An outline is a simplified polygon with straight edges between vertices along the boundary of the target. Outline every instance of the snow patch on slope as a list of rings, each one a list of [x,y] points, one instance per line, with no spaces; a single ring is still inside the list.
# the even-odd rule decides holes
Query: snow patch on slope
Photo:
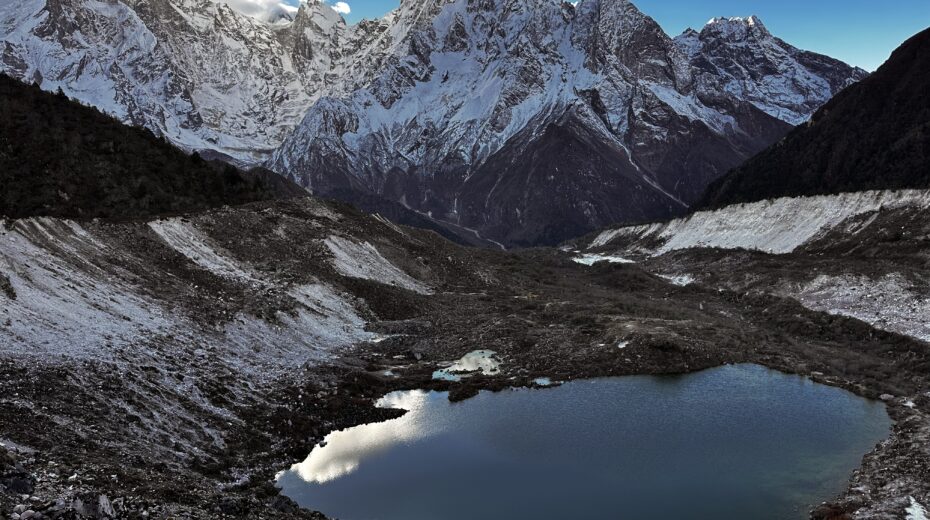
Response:
[[[626,242],[629,250],[656,256],[672,251],[691,248],[708,248],[756,250],[774,254],[787,254],[807,243],[811,242],[852,217],[881,210],[912,206],[930,209],[930,190],[904,190],[900,191],[872,191],[813,197],[783,198],[767,201],[729,206],[718,210],[697,212],[687,217],[663,223],[626,227],[602,232],[588,245],[590,249],[603,247],[615,242]]]
[[[614,256],[594,254],[585,254],[571,259],[575,262],[583,265],[592,266],[598,263],[602,262],[626,264],[633,263],[633,261],[619,256]]]
[[[278,324],[272,324],[253,316],[241,313],[226,328],[227,335],[235,343],[251,349],[257,343],[278,349],[283,345],[289,345],[288,350],[319,350],[338,345],[344,345],[369,339],[372,335],[364,330],[365,322],[357,313],[351,302],[324,284],[310,284],[289,288],[285,292],[298,303],[292,312],[277,312]],[[179,218],[149,222],[149,227],[174,249],[202,268],[219,276],[257,286],[274,287],[274,282],[264,279],[213,244],[209,238],[191,224]],[[372,268],[371,275],[388,273],[385,269]],[[362,262],[371,259],[370,255],[362,258]]]
[[[19,354],[89,358],[108,358],[115,349],[132,345],[147,338],[168,334],[175,329],[179,321],[159,305],[139,295],[124,273],[106,271],[95,263],[95,257],[104,247],[75,222],[45,218],[17,220],[11,230],[0,234],[0,269],[9,279],[17,295],[15,300],[5,302],[0,311],[0,351]]]
[[[272,323],[254,316],[242,313],[238,314],[233,321],[225,326],[224,331],[230,343],[247,352],[261,347],[266,356],[272,351],[276,357],[302,360],[328,357],[329,352],[334,348],[372,339],[375,335],[365,330],[365,321],[360,317],[349,299],[324,284],[309,284],[291,288],[286,293],[298,303],[293,310],[276,312],[276,323]]]
[[[906,335],[930,342],[930,323],[927,319],[930,314],[930,300],[926,296],[930,291],[920,289],[900,274],[895,273],[875,279],[864,276],[845,275],[841,276],[821,275],[807,283],[782,287],[780,292],[797,299],[806,307],[811,309],[854,318],[864,321],[879,329]]]
[[[719,111],[704,105],[693,92],[687,95],[680,92],[671,86],[658,84],[651,82],[645,82],[645,86],[659,99],[678,114],[692,121],[700,121],[705,123],[717,133],[726,134],[730,129],[738,126],[736,119]]]
[[[145,261],[146,251],[136,251],[110,234],[91,232],[75,222],[49,218],[15,220],[0,232],[0,273],[10,282],[16,298],[0,291],[0,350],[9,355],[69,359],[160,364],[159,356],[208,356],[260,377],[273,377],[282,370],[329,357],[337,348],[373,338],[356,308],[356,300],[321,282],[290,285],[257,276],[256,271],[228,256],[193,224],[178,219],[150,222],[149,227],[161,240],[191,260],[198,267],[255,290],[282,295],[274,320],[266,320],[243,309],[223,323],[202,322],[175,307],[175,302],[158,299],[145,288],[176,276],[155,266],[143,277],[123,267]]]
[[[348,277],[359,278],[396,286],[422,294],[430,294],[431,290],[424,284],[410,276],[381,255],[379,251],[371,244],[367,242],[360,243],[337,236],[331,236],[324,241],[325,245],[329,248],[333,256],[332,264],[338,272]]]
[[[682,287],[685,287],[695,282],[694,276],[687,274],[672,275],[660,274],[658,276],[668,281],[674,285]]]
[[[926,508],[912,497],[908,497],[910,502],[910,506],[905,509],[906,514],[907,512],[906,520],[928,520],[927,512]]]
[[[211,245],[209,239],[192,225],[176,218],[149,222],[148,226],[171,247],[202,268],[222,277],[249,282],[259,282],[258,278],[251,274],[235,260],[220,252],[217,247]]]

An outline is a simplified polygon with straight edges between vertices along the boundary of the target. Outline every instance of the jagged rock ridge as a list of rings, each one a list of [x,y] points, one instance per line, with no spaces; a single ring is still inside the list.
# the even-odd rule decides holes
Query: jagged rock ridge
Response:
[[[269,165],[319,193],[376,195],[511,245],[552,243],[608,224],[660,218],[685,212],[710,182],[784,135],[837,91],[865,74],[832,59],[797,50],[771,35],[757,18],[715,20],[702,30],[673,39],[629,1],[585,0],[574,5],[553,0],[406,0],[384,19],[350,25],[320,0],[303,5],[296,14],[261,22],[210,0],[27,0],[0,6],[0,70],[95,106],[126,122],[147,127],[188,150],[212,150],[241,162],[258,163],[276,149]]]
[[[757,16],[745,18],[714,18],[699,32],[689,29],[675,39],[676,43],[685,50],[694,68],[696,81],[704,96],[712,96],[714,92],[731,92],[772,116],[796,125],[806,122],[814,112],[841,90],[869,75],[862,69],[852,69],[844,63],[829,57],[798,49],[771,34]]]
[[[930,95],[930,28],[912,37],[894,52],[889,60],[870,77],[842,92],[819,110],[808,123],[797,128],[783,140],[734,170],[710,186],[702,201],[703,205],[711,207],[787,196],[816,195],[879,189],[930,188]]]
[[[544,0],[509,0],[504,2],[430,0],[404,3],[385,20],[390,27],[347,62],[345,77],[311,108],[303,122],[274,155],[270,167],[321,193],[354,189],[400,201],[413,209],[465,226],[509,245],[550,244],[612,223],[657,219],[685,212],[711,181],[781,137],[839,89],[864,76],[864,71],[792,47],[771,35],[757,18],[714,20],[702,31],[673,39],[629,1],[586,0],[575,5]]]
[[[333,9],[316,1],[302,6],[291,23],[266,23],[238,13],[225,4],[204,0],[26,0],[0,4],[0,71],[52,91],[61,88],[68,96],[96,107],[129,124],[146,127],[188,150],[215,150],[241,162],[258,163],[286,137],[326,83],[339,76],[347,25]]]

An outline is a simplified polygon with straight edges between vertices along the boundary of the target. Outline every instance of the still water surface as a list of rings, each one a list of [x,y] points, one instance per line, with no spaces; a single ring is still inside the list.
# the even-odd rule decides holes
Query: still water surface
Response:
[[[571,382],[552,389],[484,393],[462,403],[450,404],[446,394],[417,391],[392,393],[381,400],[380,406],[404,408],[410,412],[396,420],[335,432],[302,463],[281,474],[277,483],[287,495],[302,505],[343,520],[571,519],[803,519],[811,507],[841,492],[864,454],[889,434],[890,422],[883,405],[841,390],[753,365],[736,365],[678,377],[636,376]]]

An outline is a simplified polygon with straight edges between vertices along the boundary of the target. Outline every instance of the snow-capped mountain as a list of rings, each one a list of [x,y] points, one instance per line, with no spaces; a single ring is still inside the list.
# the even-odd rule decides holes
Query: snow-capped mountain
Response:
[[[863,72],[831,59],[799,51],[772,36],[757,18],[714,20],[700,33],[689,32],[675,41],[628,0],[585,0],[575,5],[548,0],[407,0],[384,21],[387,26],[367,47],[349,57],[344,78],[312,107],[301,125],[272,157],[271,167],[320,192],[350,189],[371,191],[510,244],[553,243],[613,222],[654,219],[684,212],[710,182],[786,133],[839,89],[863,76]]]
[[[322,0],[305,2],[297,13],[262,21],[213,0],[26,0],[0,5],[0,71],[98,107],[130,124],[143,125],[186,149],[215,151],[252,164],[272,155],[270,166],[320,193],[372,193],[509,244],[551,243],[616,222],[661,218],[685,211],[711,181],[782,136],[840,89],[865,73],[831,59],[797,50],[771,35],[757,18],[714,20],[699,33],[690,31],[674,40],[628,0],[584,0],[573,5],[555,0],[405,0],[387,17],[350,26]]]
[[[186,149],[213,149],[245,162],[256,162],[279,145],[327,83],[333,82],[342,56],[346,24],[339,14],[318,1],[302,6],[290,23],[267,23],[236,12],[224,3],[200,0],[25,0],[0,4],[0,70],[25,81],[38,83],[46,90],[62,89],[68,96],[94,106],[130,124],[145,126]]]
[[[674,40],[686,52],[693,68],[697,86],[707,97],[716,92],[726,92],[748,101],[770,115],[796,125],[806,122],[813,113],[842,89],[866,77],[868,73],[861,69],[850,69],[846,64],[829,57],[797,49],[771,34],[757,16],[745,18],[714,18],[699,32],[690,29]]]
[[[924,188],[930,187],[930,96],[930,29],[925,29],[902,44],[875,73],[834,97],[812,116],[808,124],[797,127],[781,141],[734,169],[709,187],[700,204],[704,208],[790,196],[822,195],[869,190]]]

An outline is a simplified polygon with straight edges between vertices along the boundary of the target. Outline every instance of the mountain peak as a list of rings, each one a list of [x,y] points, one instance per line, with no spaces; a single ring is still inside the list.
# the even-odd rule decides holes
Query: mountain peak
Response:
[[[813,112],[846,86],[865,77],[865,73],[837,60],[798,49],[771,34],[758,16],[712,18],[699,32],[687,31],[675,39],[679,47],[690,57],[698,75],[705,84],[705,93],[709,95],[717,91],[735,93],[769,115],[796,125],[806,122]]]
[[[767,32],[759,17],[719,19],[687,41],[670,39],[657,23],[628,0],[582,0],[569,9],[559,0],[402,0],[385,38],[372,38],[352,56],[346,80],[331,87],[268,162],[270,167],[324,194],[364,189],[511,245],[550,244],[611,222],[660,218],[681,210],[720,174],[780,138],[796,123],[805,120],[834,92],[832,77],[849,80],[849,67],[839,63],[810,68]],[[597,163],[614,164],[608,172]]]
[[[752,27],[755,26],[760,26],[765,27],[762,21],[757,15],[752,15],[747,17],[715,17],[709,20],[706,25],[709,26],[721,25],[742,26]]]
[[[872,75],[836,95],[814,115],[810,123],[799,127],[776,145],[735,169],[709,189],[704,197],[703,205],[708,207],[782,197],[806,196],[846,192],[930,187],[930,170],[927,166],[930,155],[930,135],[926,131],[930,102],[926,94],[930,88],[930,28],[907,41]]]
[[[759,17],[755,15],[745,17],[716,17],[709,20],[701,32],[721,35],[734,40],[742,40],[751,37],[771,37],[771,34]]]
[[[325,29],[337,25],[345,25],[345,21],[341,14],[334,9],[333,7],[322,0],[310,0],[301,2],[295,17],[295,22],[303,20],[304,22],[311,21],[322,29]]]
[[[270,25],[224,7],[220,17],[215,0],[124,0],[111,5],[95,0],[31,0],[0,7],[0,41],[5,45],[0,68],[27,81],[44,78],[43,85],[102,107],[122,120],[147,127],[190,150],[215,150],[246,163],[272,156],[268,165],[323,194],[361,190],[513,244],[553,243],[614,222],[663,218],[698,198],[710,181],[781,137],[858,76],[845,64],[793,48],[767,33],[758,17],[716,19],[699,33],[673,40],[630,0],[581,0],[570,9],[560,0],[402,0],[386,19],[349,26],[328,0],[308,0],[296,13],[293,22]],[[63,5],[55,24],[36,14],[46,1]],[[559,154],[559,140],[574,151]],[[615,165],[607,171],[596,162]]]

